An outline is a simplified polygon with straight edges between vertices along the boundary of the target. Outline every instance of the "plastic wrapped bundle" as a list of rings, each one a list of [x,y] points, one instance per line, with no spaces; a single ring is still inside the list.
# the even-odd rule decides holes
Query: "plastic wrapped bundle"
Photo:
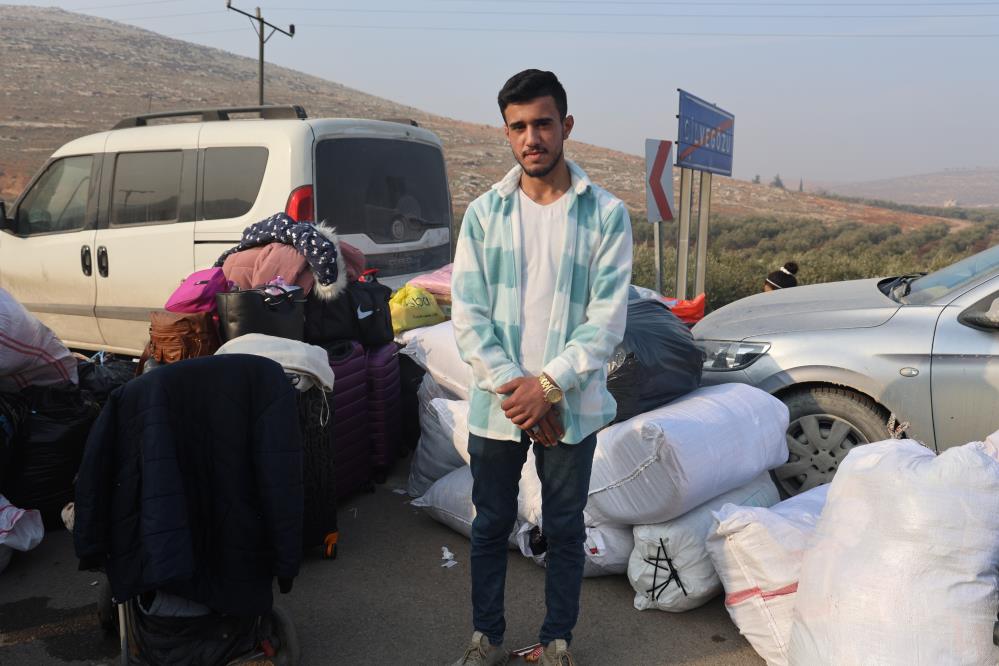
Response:
[[[945,664],[999,664],[999,651],[992,639],[997,608],[999,560],[999,441],[998,432],[986,440],[948,449],[939,455],[912,440],[889,441],[857,447],[843,460],[833,481],[812,545],[803,558],[791,635],[789,664],[869,664],[909,666]]]
[[[785,434],[788,423],[788,409],[779,400],[765,392],[743,384],[733,383],[699,389],[665,406],[600,431],[591,475],[590,495],[586,510],[591,525],[606,523],[622,525],[661,523],[680,516],[713,497],[748,483],[761,473],[785,463],[788,455]]]
[[[740,505],[767,507],[777,503],[780,495],[767,473],[763,473],[750,483],[712,499],[680,517],[658,525],[635,525],[634,530],[635,547],[628,562],[628,578],[636,592],[634,605],[637,610],[656,609],[673,612],[680,612],[699,607],[721,592],[723,588],[706,548],[705,542],[714,525],[713,512],[726,505]]]
[[[705,545],[726,593],[726,609],[741,633],[769,666],[788,666],[788,652],[795,600],[801,563],[822,511],[829,486],[822,485],[777,504],[768,509],[727,504],[714,513],[714,525]]]

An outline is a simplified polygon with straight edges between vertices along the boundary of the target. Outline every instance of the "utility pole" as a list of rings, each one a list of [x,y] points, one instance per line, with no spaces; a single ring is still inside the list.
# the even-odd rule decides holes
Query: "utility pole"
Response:
[[[234,7],[232,7],[232,0],[226,0],[226,4],[227,10],[231,10],[248,17],[258,23],[254,27],[254,31],[257,33],[259,41],[259,105],[264,106],[264,45],[276,31],[293,38],[295,33],[295,26],[290,24],[287,31],[268,22],[263,18],[259,7],[257,7],[254,15]],[[271,28],[271,32],[265,36],[265,26]]]

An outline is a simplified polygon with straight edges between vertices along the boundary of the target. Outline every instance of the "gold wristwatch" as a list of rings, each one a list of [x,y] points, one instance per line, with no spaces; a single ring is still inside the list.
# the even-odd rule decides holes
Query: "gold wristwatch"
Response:
[[[556,404],[562,401],[563,395],[562,390],[545,374],[543,373],[539,376],[539,380],[544,397],[547,402],[551,404]]]

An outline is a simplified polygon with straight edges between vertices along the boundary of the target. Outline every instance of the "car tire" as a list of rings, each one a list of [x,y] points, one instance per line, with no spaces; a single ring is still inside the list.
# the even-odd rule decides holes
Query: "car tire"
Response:
[[[866,396],[850,390],[830,387],[815,387],[796,390],[780,396],[789,410],[789,425],[786,435],[789,451],[789,462],[770,473],[783,497],[789,497],[831,481],[840,463],[853,447],[889,438],[887,426],[888,412]]]

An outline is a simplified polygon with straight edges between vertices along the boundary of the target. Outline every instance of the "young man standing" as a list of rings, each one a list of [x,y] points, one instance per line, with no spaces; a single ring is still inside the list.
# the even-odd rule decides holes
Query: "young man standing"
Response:
[[[545,593],[547,612],[538,640],[545,646],[541,665],[572,666],[568,648],[578,615],[584,558],[584,514],[597,431],[613,419],[616,404],[606,389],[606,362],[623,337],[632,262],[631,224],[623,203],[593,183],[579,167],[564,158],[563,145],[573,127],[564,89],[553,73],[531,69],[515,74],[497,95],[507,137],[518,165],[467,209],[458,240],[453,271],[452,320],[461,356],[472,368],[474,382],[470,388],[469,445],[476,516],[472,529],[471,568],[474,635],[458,666],[490,666],[507,663],[510,655],[501,647],[505,632],[504,597],[508,538],[516,521],[520,475],[532,441],[542,490],[542,529],[548,543]]]

